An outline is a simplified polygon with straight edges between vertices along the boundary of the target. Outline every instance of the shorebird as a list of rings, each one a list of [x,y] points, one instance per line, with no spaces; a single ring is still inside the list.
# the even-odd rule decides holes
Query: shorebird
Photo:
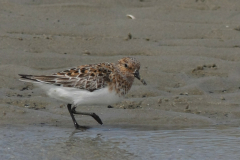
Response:
[[[80,112],[76,111],[76,105],[88,105],[101,104],[108,105],[113,104],[119,102],[130,89],[133,83],[135,78],[139,79],[146,86],[146,82],[140,78],[139,69],[140,71],[140,62],[136,58],[130,57],[126,57],[117,61],[117,63],[104,63],[84,65],[69,69],[49,75],[33,75],[19,74],[21,81],[31,82],[44,89],[49,96],[56,99],[67,103],[67,107],[73,121],[74,125],[76,129],[81,128],[81,127],[77,122],[74,116],[76,114],[92,116],[99,124],[103,124],[102,121],[98,115],[94,113],[84,112]]]

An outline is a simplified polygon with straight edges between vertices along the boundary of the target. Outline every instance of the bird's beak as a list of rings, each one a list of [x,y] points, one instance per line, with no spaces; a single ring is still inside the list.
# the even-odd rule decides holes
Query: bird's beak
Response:
[[[135,70],[134,74],[134,78],[135,77],[141,81],[144,85],[148,85],[147,84],[144,79],[142,79],[141,80],[140,75],[138,70]]]
[[[134,75],[136,78],[140,80],[141,79],[139,73],[139,71],[137,70],[135,70]]]

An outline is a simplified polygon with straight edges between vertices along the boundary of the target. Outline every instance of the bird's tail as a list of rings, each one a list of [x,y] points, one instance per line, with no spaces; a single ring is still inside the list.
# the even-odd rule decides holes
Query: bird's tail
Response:
[[[33,75],[31,75],[19,74],[20,78],[19,80],[21,81],[28,82],[33,82],[31,83],[35,82],[39,82],[39,81],[35,79]]]

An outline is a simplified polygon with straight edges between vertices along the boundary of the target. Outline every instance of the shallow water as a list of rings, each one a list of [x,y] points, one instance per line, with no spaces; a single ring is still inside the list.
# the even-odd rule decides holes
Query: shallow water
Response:
[[[240,141],[240,127],[232,127],[222,126],[198,129],[194,128],[178,129],[174,130],[168,129],[157,129],[141,127],[127,126],[123,126],[116,128],[112,126],[105,126],[95,127],[85,130],[79,131],[72,128],[63,128],[52,126],[42,125],[44,126],[35,126],[31,125],[27,127],[15,126],[7,125],[9,126],[1,126],[0,133],[0,159],[16,159],[20,160],[41,159],[49,159],[53,160],[58,159],[137,159],[200,159],[232,159],[239,159],[240,155],[240,149],[239,145]]]

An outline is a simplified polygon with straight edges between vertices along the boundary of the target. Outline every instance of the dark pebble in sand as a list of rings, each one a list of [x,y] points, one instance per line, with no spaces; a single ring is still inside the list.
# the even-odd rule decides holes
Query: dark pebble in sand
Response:
[[[132,36],[130,32],[128,35],[128,39],[132,39]]]
[[[110,105],[108,105],[108,108],[114,108]]]

